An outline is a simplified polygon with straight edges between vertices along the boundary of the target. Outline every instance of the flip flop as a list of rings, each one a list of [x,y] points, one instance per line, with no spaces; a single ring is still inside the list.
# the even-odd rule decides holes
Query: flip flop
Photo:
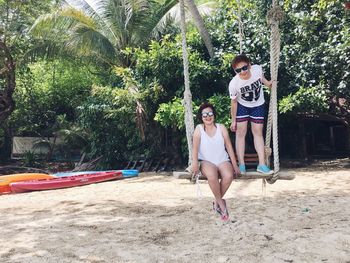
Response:
[[[225,199],[223,199],[224,205],[225,203],[225,208],[223,212],[220,208],[221,212],[220,216],[221,214],[221,220],[226,221],[228,221],[230,219],[229,214],[227,208]]]
[[[216,202],[211,203],[213,204],[213,211],[216,213],[221,216],[222,212],[220,207],[216,204]]]

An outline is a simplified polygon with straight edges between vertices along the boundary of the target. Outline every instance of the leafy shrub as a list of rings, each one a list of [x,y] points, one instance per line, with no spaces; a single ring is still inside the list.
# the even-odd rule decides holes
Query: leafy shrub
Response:
[[[324,88],[325,87],[321,86],[311,88],[307,88],[301,87],[295,94],[291,94],[284,98],[279,102],[279,111],[283,113],[298,112],[303,112],[316,113],[325,112],[328,108],[328,104],[327,93]]]

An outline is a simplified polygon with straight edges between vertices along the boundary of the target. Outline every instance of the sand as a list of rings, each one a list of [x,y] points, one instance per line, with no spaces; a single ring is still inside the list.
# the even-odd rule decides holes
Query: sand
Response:
[[[242,180],[234,181],[226,196],[231,218],[227,223],[222,222],[211,210],[212,196],[206,181],[199,182],[203,197],[198,197],[195,185],[184,179],[176,179],[171,176],[148,173],[134,178],[66,189],[18,194],[0,196],[0,262],[53,262],[57,263],[68,262],[237,262],[350,262],[350,170],[343,168],[337,169],[311,168],[294,170],[296,177],[293,181],[279,181],[266,187],[266,194],[262,194],[262,180]]]

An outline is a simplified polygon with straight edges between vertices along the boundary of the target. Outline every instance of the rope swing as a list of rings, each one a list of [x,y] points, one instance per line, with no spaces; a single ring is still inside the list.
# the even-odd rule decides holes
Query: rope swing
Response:
[[[266,187],[266,182],[272,184],[279,180],[290,180],[294,179],[294,175],[283,172],[283,173],[280,172],[279,153],[278,130],[277,94],[278,72],[280,53],[280,38],[279,25],[282,21],[284,17],[283,9],[277,5],[276,0],[273,0],[272,6],[267,15],[268,23],[271,29],[270,46],[270,71],[272,83],[270,101],[269,106],[269,110],[267,118],[265,145],[265,155],[266,163],[269,167],[272,153],[273,152],[273,162],[274,173],[271,175],[267,175],[254,171],[247,171],[245,175],[235,179],[263,179],[263,192]],[[241,18],[240,0],[236,0],[238,9],[237,16],[239,25],[240,53],[243,53],[243,46],[244,30]],[[188,172],[183,173],[174,173],[174,176],[178,178],[186,178],[190,177],[193,182],[197,181],[198,185],[198,179],[202,175],[198,174],[194,177]],[[272,137],[273,151],[271,150],[271,139]],[[199,194],[198,190],[196,194]]]
[[[273,162],[274,174],[272,175],[265,175],[255,172],[247,171],[246,175],[238,179],[254,179],[263,178],[263,189],[267,182],[273,184],[278,179],[289,180],[294,179],[294,176],[280,173],[279,154],[278,131],[277,93],[278,71],[280,52],[280,39],[279,24],[284,20],[284,10],[278,5],[276,0],[273,0],[272,6],[267,15],[267,20],[271,29],[270,46],[270,71],[272,83],[271,92],[267,122],[265,142],[265,157],[267,165],[270,166],[270,161],[272,153],[273,152],[273,156],[274,164]],[[243,31],[243,25],[241,19],[241,14],[240,1],[236,0],[238,9],[237,16],[239,27],[240,53],[242,53],[243,39],[244,38]],[[273,142],[273,151],[271,148],[271,137]]]
[[[270,71],[272,83],[271,93],[269,106],[268,119],[267,123],[265,144],[267,151],[266,155],[267,163],[269,164],[271,152],[271,136],[273,141],[274,173],[272,177],[273,178],[265,179],[270,184],[274,183],[278,178],[280,168],[279,157],[278,129],[278,123],[277,100],[277,88],[278,70],[280,54],[280,39],[279,24],[283,21],[284,15],[283,9],[276,4],[276,0],[273,0],[273,5],[267,15],[268,23],[271,29],[270,50]]]

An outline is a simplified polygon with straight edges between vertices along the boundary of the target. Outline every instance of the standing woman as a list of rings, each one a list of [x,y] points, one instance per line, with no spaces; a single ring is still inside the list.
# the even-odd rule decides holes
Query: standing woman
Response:
[[[202,173],[208,180],[208,182],[215,199],[213,203],[213,209],[221,215],[221,219],[226,221],[230,219],[225,200],[223,198],[233,179],[234,173],[239,175],[239,170],[227,129],[221,124],[215,123],[216,112],[214,106],[208,103],[203,103],[200,107],[198,111],[197,117],[202,124],[197,125],[193,137],[192,173],[197,174],[201,168]],[[199,168],[199,162],[201,163],[201,167]]]

